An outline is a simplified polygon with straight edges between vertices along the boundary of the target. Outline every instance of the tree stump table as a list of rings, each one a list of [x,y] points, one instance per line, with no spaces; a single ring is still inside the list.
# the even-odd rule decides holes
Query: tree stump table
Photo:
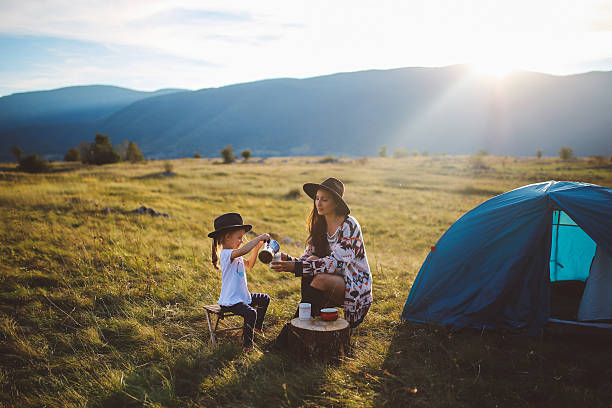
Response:
[[[289,349],[301,356],[312,359],[328,360],[334,358],[344,356],[350,351],[350,333],[349,324],[345,319],[339,318],[334,321],[322,321],[319,316],[308,320],[302,320],[295,318],[291,320],[288,341]]]

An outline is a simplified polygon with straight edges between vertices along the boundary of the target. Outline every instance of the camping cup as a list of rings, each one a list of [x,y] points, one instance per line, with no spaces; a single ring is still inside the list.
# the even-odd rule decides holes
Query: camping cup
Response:
[[[309,320],[311,316],[311,304],[309,303],[300,303],[299,306],[299,319],[302,320]]]
[[[270,240],[265,243],[263,248],[259,253],[258,257],[261,262],[265,264],[269,264],[274,259],[280,248],[280,246],[278,242],[274,240]]]

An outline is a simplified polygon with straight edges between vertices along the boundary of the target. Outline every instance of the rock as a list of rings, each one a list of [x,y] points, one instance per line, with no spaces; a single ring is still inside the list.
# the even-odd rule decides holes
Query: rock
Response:
[[[147,214],[156,217],[160,216],[162,217],[169,218],[169,215],[166,213],[161,213],[154,210],[154,209],[143,206],[142,206],[137,209],[130,211],[133,213],[143,214]]]

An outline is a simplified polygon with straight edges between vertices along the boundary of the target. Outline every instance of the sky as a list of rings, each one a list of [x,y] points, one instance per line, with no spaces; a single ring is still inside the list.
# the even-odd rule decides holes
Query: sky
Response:
[[[198,0],[123,0],[0,0],[0,95],[86,84],[107,84],[148,91],[164,88],[198,89],[279,77],[303,78],[340,72],[419,66],[435,67],[456,64],[469,64],[484,75],[501,76],[517,68],[559,75],[566,75],[596,70],[612,70],[612,0],[424,0],[418,1],[306,0]]]

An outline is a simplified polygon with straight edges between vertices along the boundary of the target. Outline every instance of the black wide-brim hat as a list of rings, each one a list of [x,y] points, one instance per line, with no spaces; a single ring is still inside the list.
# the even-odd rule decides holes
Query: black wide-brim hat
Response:
[[[345,214],[349,215],[350,210],[343,198],[344,190],[344,184],[339,180],[335,178],[331,177],[325,180],[319,184],[315,183],[307,183],[303,185],[303,190],[308,196],[314,200],[316,197],[316,192],[321,189],[323,189],[333,194],[338,200],[339,205],[345,210]]]
[[[221,215],[214,220],[214,226],[215,230],[209,233],[207,237],[213,238],[219,233],[241,228],[247,232],[252,229],[252,225],[246,224],[243,223],[243,219],[239,213],[226,213]]]

